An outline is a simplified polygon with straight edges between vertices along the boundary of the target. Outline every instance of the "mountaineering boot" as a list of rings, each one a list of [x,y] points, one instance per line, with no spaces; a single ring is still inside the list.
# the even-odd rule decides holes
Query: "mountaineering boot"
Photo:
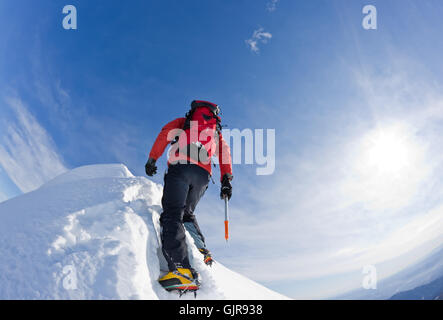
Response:
[[[168,291],[179,290],[181,294],[190,291],[194,291],[198,290],[200,286],[199,275],[194,269],[190,268],[185,268],[179,267],[174,270],[169,272],[158,280],[161,285]]]
[[[204,258],[204,263],[209,266],[212,266],[212,263],[215,261],[212,258],[212,256],[209,250],[205,249],[206,248],[202,248],[198,250],[203,254]]]

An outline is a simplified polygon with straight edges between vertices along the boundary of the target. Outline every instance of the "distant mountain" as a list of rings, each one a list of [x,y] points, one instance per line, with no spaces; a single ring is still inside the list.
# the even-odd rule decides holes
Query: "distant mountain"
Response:
[[[401,292],[396,294],[389,299],[392,300],[443,300],[443,276],[429,283],[415,288],[411,290]]]
[[[389,277],[378,282],[376,290],[357,289],[334,298],[334,299],[355,300],[382,300],[394,298],[398,294],[402,294],[406,292],[411,292],[417,289],[418,299],[433,299],[439,296],[441,300],[443,296],[443,286],[441,285],[443,277],[443,245],[432,252],[425,258],[420,261]],[[436,285],[440,282],[440,288]],[[431,285],[435,283],[435,288]]]

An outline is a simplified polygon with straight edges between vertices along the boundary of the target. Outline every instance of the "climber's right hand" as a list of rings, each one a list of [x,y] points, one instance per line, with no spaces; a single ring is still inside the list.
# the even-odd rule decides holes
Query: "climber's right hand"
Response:
[[[232,196],[232,186],[230,182],[232,180],[233,176],[228,174],[225,174],[222,179],[221,190],[220,195],[221,199],[223,199],[228,198],[226,199],[230,200]]]
[[[145,171],[148,176],[152,176],[156,174],[157,172],[156,160],[150,157],[145,165]]]

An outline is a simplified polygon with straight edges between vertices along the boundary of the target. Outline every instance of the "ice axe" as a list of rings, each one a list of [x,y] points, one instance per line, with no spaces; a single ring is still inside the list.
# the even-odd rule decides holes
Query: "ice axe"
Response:
[[[225,219],[224,223],[225,227],[225,240],[228,241],[229,235],[229,218],[228,201],[228,197],[226,196],[224,196],[225,206]]]

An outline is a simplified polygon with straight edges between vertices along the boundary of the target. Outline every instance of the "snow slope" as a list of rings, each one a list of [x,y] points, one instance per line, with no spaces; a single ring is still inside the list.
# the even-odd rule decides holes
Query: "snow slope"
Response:
[[[0,204],[0,299],[179,299],[177,294],[167,292],[158,284],[157,280],[165,264],[158,242],[160,203],[163,187],[143,177],[135,177],[123,164],[82,166],[56,178],[36,190]],[[203,264],[201,255],[191,243],[192,239],[188,234],[187,238],[192,264],[201,274],[202,286],[198,294],[197,299],[285,299],[287,298],[264,287],[217,263],[211,268]],[[192,294],[181,299],[194,299]]]

